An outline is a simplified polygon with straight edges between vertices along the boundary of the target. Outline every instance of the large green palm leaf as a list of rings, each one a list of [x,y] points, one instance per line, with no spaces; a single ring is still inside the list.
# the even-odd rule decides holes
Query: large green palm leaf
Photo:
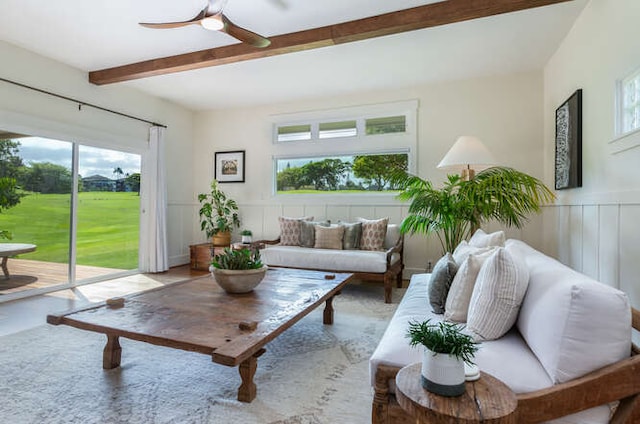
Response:
[[[423,234],[435,233],[439,238],[443,251],[453,251],[457,245],[485,222],[495,220],[509,227],[521,228],[527,220],[527,216],[533,212],[539,212],[542,205],[555,199],[553,193],[541,182],[535,178],[511,168],[501,167],[493,167],[480,172],[471,181],[465,181],[456,175],[450,175],[442,188],[436,189],[430,182],[409,174],[403,173],[394,175],[393,182],[403,190],[398,196],[399,200],[410,201],[408,214],[401,226],[402,233]]]

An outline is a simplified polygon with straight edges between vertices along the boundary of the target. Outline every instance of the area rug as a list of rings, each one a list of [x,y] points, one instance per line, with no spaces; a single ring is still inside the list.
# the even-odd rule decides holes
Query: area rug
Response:
[[[122,339],[122,366],[112,370],[102,370],[102,352],[106,339],[104,335],[64,326],[43,325],[33,329],[0,338],[0,390],[3,400],[0,404],[0,422],[16,424],[29,423],[128,423],[187,423],[350,424],[369,423],[372,396],[368,372],[368,361],[405,290],[395,289],[393,304],[384,304],[381,285],[372,283],[349,284],[334,301],[335,321],[332,326],[322,325],[322,307],[307,316],[266,346],[267,351],[258,361],[258,368],[254,379],[258,388],[257,398],[250,404],[236,401],[237,388],[240,383],[239,370],[213,363],[208,356]]]

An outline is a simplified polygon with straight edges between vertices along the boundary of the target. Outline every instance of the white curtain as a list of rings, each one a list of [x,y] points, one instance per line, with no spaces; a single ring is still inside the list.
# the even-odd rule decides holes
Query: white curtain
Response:
[[[143,160],[142,167],[141,190],[141,214],[140,233],[139,268],[141,272],[162,272],[169,269],[168,262],[167,232],[166,225],[167,204],[164,150],[164,127],[152,126],[149,131],[148,149]]]

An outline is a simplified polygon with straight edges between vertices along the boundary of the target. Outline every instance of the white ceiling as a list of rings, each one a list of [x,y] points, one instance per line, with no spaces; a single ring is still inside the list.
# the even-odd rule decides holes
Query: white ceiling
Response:
[[[571,27],[588,0],[576,0],[566,3],[331,47],[120,83],[170,100],[195,110],[238,107],[373,90],[403,87],[431,82],[541,69]],[[207,31],[197,25],[169,30],[154,30],[141,27],[136,23],[188,20],[204,7],[206,0],[120,0],[98,1],[76,0],[1,0],[0,5],[0,39],[85,71],[92,71],[150,59],[233,44],[238,41],[222,33]],[[361,18],[435,2],[435,0],[325,0],[321,2],[305,0],[229,0],[224,13],[237,24],[267,37]]]

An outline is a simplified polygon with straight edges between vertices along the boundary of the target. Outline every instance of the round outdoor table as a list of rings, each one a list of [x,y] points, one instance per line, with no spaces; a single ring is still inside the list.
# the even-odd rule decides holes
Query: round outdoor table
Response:
[[[426,423],[435,424],[456,423],[460,424],[469,423],[515,424],[517,417],[515,412],[517,405],[516,395],[502,382],[489,374],[482,372],[479,380],[465,383],[466,392],[458,397],[446,397],[434,394],[423,388],[421,384],[421,363],[415,363],[402,368],[396,376],[396,397],[401,407],[415,418],[417,424]]]
[[[36,245],[31,244],[13,243],[0,243],[0,257],[3,259],[0,265],[6,280],[10,277],[7,265],[8,258],[19,254],[32,252],[36,250]]]

